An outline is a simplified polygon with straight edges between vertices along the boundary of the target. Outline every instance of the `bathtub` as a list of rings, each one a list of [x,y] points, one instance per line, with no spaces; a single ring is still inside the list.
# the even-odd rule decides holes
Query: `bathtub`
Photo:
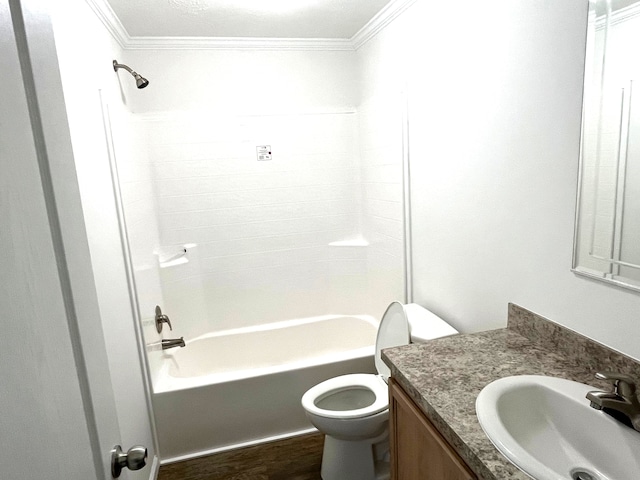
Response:
[[[377,323],[373,317],[365,315],[349,316],[323,316],[208,334],[186,341],[186,346],[165,351],[160,374],[154,388],[153,403],[162,463],[168,463],[308,432],[313,430],[300,404],[301,396],[312,386],[331,377],[348,373],[373,373],[375,369],[373,360]]]

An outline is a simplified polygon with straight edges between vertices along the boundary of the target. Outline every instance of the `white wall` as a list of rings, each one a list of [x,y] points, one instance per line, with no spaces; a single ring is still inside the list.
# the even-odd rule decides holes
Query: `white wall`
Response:
[[[637,341],[639,295],[577,276],[570,272],[578,162],[587,2],[582,0],[514,2],[503,0],[494,2],[418,2],[357,53],[362,56],[374,55],[378,57],[379,81],[394,84],[405,71],[409,82],[410,98],[415,300],[435,311],[463,331],[477,331],[505,326],[507,303],[512,301],[629,355],[640,358],[640,348]],[[396,79],[390,72],[400,72]]]
[[[233,50],[178,50],[134,50],[127,52],[127,57],[136,70],[151,81],[150,86],[127,100],[132,112],[137,113],[207,110],[213,115],[305,112],[348,107],[353,107],[357,86],[357,79],[353,65],[354,53],[347,51],[277,51]]]

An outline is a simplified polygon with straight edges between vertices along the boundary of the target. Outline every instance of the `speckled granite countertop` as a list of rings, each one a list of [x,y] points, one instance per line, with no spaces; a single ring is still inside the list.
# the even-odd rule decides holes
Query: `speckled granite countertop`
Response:
[[[594,375],[597,370],[616,370],[640,379],[640,366],[637,362],[517,306],[509,305],[509,323],[508,328],[473,334],[463,334],[434,340],[424,343],[383,350],[383,360],[391,367],[392,375],[420,407],[442,434],[481,480],[499,480],[506,479],[531,480],[523,473],[498,452],[481,428],[475,412],[475,400],[482,388],[496,379],[514,375],[534,374],[561,377],[607,389],[607,385],[596,382]]]

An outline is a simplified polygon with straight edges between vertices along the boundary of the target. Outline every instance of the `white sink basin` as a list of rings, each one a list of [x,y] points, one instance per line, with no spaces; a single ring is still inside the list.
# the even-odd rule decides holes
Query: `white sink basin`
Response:
[[[587,385],[558,378],[542,376],[514,376],[500,379],[486,386],[477,397],[476,408],[479,421],[486,434],[500,452],[521,470],[536,480],[578,479],[583,480],[625,480],[640,479],[640,433],[624,425],[603,412],[591,408],[585,396],[588,391],[599,389]]]

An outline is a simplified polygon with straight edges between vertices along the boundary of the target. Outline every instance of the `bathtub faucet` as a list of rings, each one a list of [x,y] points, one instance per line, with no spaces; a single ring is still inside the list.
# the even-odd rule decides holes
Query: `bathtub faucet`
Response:
[[[180,339],[163,339],[161,343],[162,345],[162,350],[164,350],[177,347],[185,347],[185,343],[183,337],[178,338]]]

